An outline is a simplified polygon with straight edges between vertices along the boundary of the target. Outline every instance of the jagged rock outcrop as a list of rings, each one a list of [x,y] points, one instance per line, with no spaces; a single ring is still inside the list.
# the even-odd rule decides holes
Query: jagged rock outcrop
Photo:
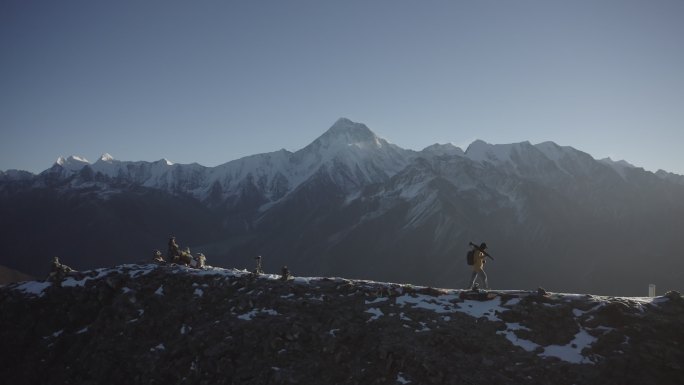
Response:
[[[71,273],[62,282],[23,282],[0,287],[0,379],[11,384],[446,384],[684,384],[684,328],[684,299],[676,291],[658,298],[620,298],[504,290],[491,300],[477,301],[461,291],[345,279],[293,277],[287,281],[276,275],[255,275],[245,271],[207,267],[202,271],[173,265],[142,264]]]

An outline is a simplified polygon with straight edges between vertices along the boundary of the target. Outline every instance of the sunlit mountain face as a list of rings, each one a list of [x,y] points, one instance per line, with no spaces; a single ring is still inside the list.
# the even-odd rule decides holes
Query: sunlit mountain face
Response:
[[[679,176],[665,172],[651,173],[625,162],[598,160],[576,149],[551,143],[491,144],[477,140],[464,151],[452,145],[432,145],[421,151],[405,150],[379,137],[364,125],[342,118],[311,144],[295,152],[284,150],[246,157],[211,168],[189,163],[119,161],[107,153],[93,164],[78,156],[64,157],[39,175],[11,170],[0,174],[0,264],[37,277],[45,274],[54,255],[81,269],[146,259],[157,249],[165,251],[168,237],[175,234],[180,245],[205,254],[221,267],[244,266],[261,254],[265,268],[276,271],[285,264],[300,274],[338,276],[445,287],[466,287],[470,272],[464,260],[469,242],[487,242],[495,259],[486,265],[492,287],[512,289],[547,287],[557,291],[618,295],[644,295],[650,283],[660,288],[682,290],[684,259],[677,250],[684,250],[681,230],[684,226],[684,187]]]

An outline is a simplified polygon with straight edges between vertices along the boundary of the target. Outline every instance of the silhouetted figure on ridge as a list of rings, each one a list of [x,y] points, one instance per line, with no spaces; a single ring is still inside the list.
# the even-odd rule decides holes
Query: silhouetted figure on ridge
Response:
[[[473,248],[472,253],[472,268],[473,270],[470,281],[469,290],[474,290],[477,288],[476,283],[478,276],[480,277],[484,286],[485,290],[489,290],[488,278],[484,270],[484,266],[486,262],[486,257],[490,257],[493,261],[493,258],[485,251],[487,247],[486,243],[482,243],[478,246],[470,242],[470,246],[474,247]]]

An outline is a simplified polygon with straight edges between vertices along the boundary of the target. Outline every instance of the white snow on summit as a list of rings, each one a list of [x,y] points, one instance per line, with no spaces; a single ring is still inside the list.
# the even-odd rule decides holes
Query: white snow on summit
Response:
[[[333,149],[332,153],[347,146],[356,146],[361,148],[366,147],[382,147],[386,142],[377,137],[367,126],[361,123],[357,123],[345,118],[340,118],[322,135],[307,147],[317,147],[325,149]]]
[[[136,162],[116,160],[110,153],[105,153],[100,156],[96,162],[91,164],[87,159],[77,156],[70,156],[67,158],[60,156],[55,163],[61,167],[70,174],[78,173],[84,166],[90,166],[94,172],[99,173],[113,178],[120,177],[127,178],[134,182],[150,187],[164,187],[173,184],[173,180],[178,175],[171,175],[169,172],[175,164],[165,158],[155,162],[139,161]],[[189,173],[198,167],[204,167],[194,164],[180,166]],[[182,176],[185,173],[181,171],[177,173]]]
[[[154,162],[140,161],[135,162],[117,160],[106,152],[93,164],[80,157],[58,158],[64,178],[77,173],[85,166],[90,166],[94,173],[113,178],[120,178],[136,185],[175,192],[183,191],[202,201],[209,199],[213,201],[243,196],[245,191],[258,191],[267,201],[264,208],[283,198],[307,181],[320,176],[329,179],[344,190],[350,192],[370,183],[384,182],[404,169],[418,153],[403,149],[379,137],[363,124],[341,117],[322,135],[305,147],[295,152],[284,150],[249,156],[214,167],[205,167],[198,164],[174,164],[165,159]],[[445,145],[439,149],[442,153],[461,152],[456,147]],[[71,184],[74,188],[89,183],[75,179]]]
[[[82,157],[72,155],[66,158],[59,156],[55,163],[61,166],[66,170],[75,172],[80,170],[85,166],[90,164],[88,160]]]
[[[465,152],[452,144],[434,144],[419,151],[403,149],[379,137],[365,125],[341,117],[323,134],[305,147],[295,152],[283,150],[244,157],[215,167],[205,167],[198,164],[175,164],[165,159],[153,162],[141,161],[119,161],[106,152],[93,165],[80,156],[60,157],[56,163],[62,167],[56,170],[63,176],[73,175],[89,164],[94,172],[113,178],[119,178],[140,186],[190,194],[201,201],[219,202],[228,200],[239,201],[246,191],[256,192],[264,198],[263,210],[282,200],[304,183],[321,177],[331,181],[352,197],[360,188],[369,184],[383,183],[403,171],[411,164],[416,168],[401,179],[405,186],[395,185],[394,191],[405,199],[422,199],[430,202],[431,195],[422,193],[432,178],[422,178],[421,174],[433,175],[437,174],[449,180],[460,190],[469,190],[477,183],[464,166],[470,164],[487,169],[493,166],[501,172],[532,178],[543,183],[555,184],[558,180],[560,171],[573,177],[589,177],[596,172],[596,160],[588,154],[567,146],[560,146],[552,142],[545,142],[533,145],[528,142],[505,144],[490,144],[478,139],[470,144]],[[616,162],[605,158],[602,162],[625,179],[625,173],[635,166],[623,161]],[[511,198],[509,203],[518,208],[513,184],[502,184],[499,193]],[[684,185],[684,177],[662,173],[657,176]],[[424,158],[428,163],[414,165],[416,158]],[[426,202],[424,209],[441,209]],[[0,178],[11,179],[9,174],[0,174]],[[76,187],[84,182],[77,179],[73,182]]]
[[[293,153],[285,150],[249,156],[223,164],[210,170],[206,180],[203,185],[207,192],[217,183],[222,189],[224,195],[236,194],[245,183],[254,184],[266,196],[273,200],[279,199],[320,172],[326,173],[342,187],[356,187],[369,182],[377,182],[392,176],[402,170],[408,162],[408,155],[412,151],[404,150],[380,138],[364,125],[342,117],[321,136],[305,147]]]

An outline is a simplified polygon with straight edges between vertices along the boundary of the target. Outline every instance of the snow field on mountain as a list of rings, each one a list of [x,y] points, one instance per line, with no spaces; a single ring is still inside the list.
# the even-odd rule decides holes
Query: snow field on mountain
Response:
[[[419,151],[404,149],[390,143],[379,137],[364,125],[342,117],[322,135],[305,147],[294,152],[283,150],[253,155],[230,161],[215,167],[207,167],[196,164],[175,164],[165,159],[154,162],[140,161],[120,161],[106,153],[92,165],[87,159],[77,156],[59,157],[56,162],[67,174],[75,174],[88,165],[96,173],[100,173],[111,178],[124,178],[142,186],[173,191],[181,188],[203,202],[220,185],[223,198],[239,195],[244,186],[252,184],[271,201],[264,203],[264,210],[291,192],[321,171],[328,173],[337,184],[353,193],[360,186],[381,181],[399,173],[417,157],[456,157],[468,160],[482,166],[487,163],[508,167],[516,173],[518,161],[515,156],[529,157],[528,161],[537,162],[549,161],[564,170],[563,159],[581,160],[584,154],[572,148],[549,142],[533,145],[528,142],[505,144],[490,144],[478,139],[471,143],[465,152],[450,144],[436,144]],[[626,168],[636,167],[624,161],[607,161],[603,162],[624,177]],[[400,193],[403,199],[413,199],[425,186],[418,185]],[[74,182],[73,188],[87,188],[89,182]]]

